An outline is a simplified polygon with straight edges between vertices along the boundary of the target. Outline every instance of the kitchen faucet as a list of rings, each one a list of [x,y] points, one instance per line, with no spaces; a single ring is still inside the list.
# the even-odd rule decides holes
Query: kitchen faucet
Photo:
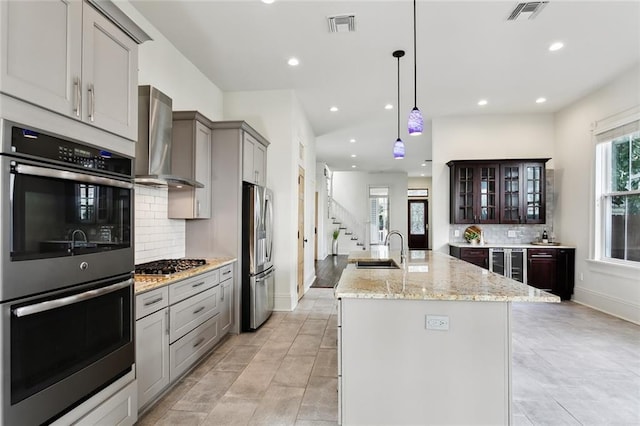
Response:
[[[396,230],[391,230],[387,235],[385,239],[384,244],[389,247],[389,240],[391,236],[395,234],[399,236],[401,240],[401,247],[400,252],[401,264],[404,264],[406,260],[404,249],[404,237],[402,233]]]

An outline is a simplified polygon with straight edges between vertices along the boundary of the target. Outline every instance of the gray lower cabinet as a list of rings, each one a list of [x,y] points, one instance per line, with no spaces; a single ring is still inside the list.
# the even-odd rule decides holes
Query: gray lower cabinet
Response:
[[[221,281],[220,286],[220,316],[219,323],[221,332],[223,335],[229,332],[233,323],[233,304],[234,294],[233,265],[228,265],[220,269],[220,276]]]
[[[169,344],[168,321],[168,287],[162,287],[136,296],[136,361],[138,384],[138,406],[143,407],[169,385]]]
[[[167,332],[168,326],[168,308],[164,308],[137,321],[136,326],[136,361],[138,381],[138,401],[139,407],[143,407],[170,384],[169,367],[169,336]]]
[[[178,380],[200,359],[213,348],[231,328],[233,315],[233,263],[171,284],[136,296],[136,359],[138,382],[138,403],[139,411],[143,410],[157,398],[161,393]]]

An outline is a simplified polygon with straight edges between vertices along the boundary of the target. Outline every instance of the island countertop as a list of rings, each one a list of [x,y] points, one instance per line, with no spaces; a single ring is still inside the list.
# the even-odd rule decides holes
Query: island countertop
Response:
[[[560,298],[552,294],[489,271],[442,253],[430,251],[412,250],[408,252],[406,263],[399,269],[357,269],[354,263],[359,260],[384,259],[392,259],[400,266],[399,252],[388,252],[384,247],[375,251],[352,252],[349,256],[349,264],[344,270],[335,290],[335,297],[340,298],[393,299],[424,300],[523,302],[560,302]]]

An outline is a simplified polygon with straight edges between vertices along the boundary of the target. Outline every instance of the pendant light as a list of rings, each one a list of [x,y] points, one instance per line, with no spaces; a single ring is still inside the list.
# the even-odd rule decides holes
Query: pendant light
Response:
[[[393,149],[393,153],[394,159],[403,159],[405,154],[405,148],[404,144],[400,138],[400,58],[404,56],[405,52],[402,50],[398,50],[393,52],[393,56],[397,59],[397,72],[398,76],[397,85],[397,139],[394,144]]]
[[[414,106],[409,115],[408,124],[408,131],[410,135],[420,135],[423,131],[424,123],[422,114],[417,106],[417,66],[416,43],[416,0],[413,0],[413,35],[414,41],[413,45],[414,49]]]

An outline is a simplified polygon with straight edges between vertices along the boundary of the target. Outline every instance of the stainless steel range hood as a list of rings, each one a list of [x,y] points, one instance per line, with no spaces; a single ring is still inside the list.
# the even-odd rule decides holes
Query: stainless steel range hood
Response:
[[[138,123],[138,140],[136,147],[135,173],[136,171],[135,183],[147,185],[181,187],[186,186],[200,188],[205,186],[199,182],[171,174],[172,139],[172,99],[154,87],[147,86],[139,86]]]

